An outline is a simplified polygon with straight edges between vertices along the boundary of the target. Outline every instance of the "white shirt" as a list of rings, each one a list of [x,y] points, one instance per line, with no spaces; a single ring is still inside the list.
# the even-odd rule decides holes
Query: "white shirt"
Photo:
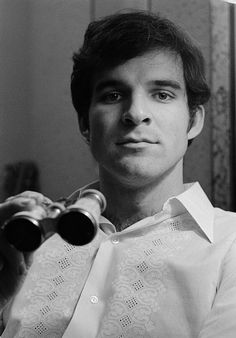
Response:
[[[202,338],[236,338],[236,215],[213,207],[198,184],[187,185],[185,192],[168,200],[160,213],[137,222],[121,232],[116,233],[113,225],[102,216],[100,220],[100,230],[92,243],[82,247],[74,247],[63,241],[56,235],[47,240],[35,254],[33,263],[21,290],[16,297],[10,312],[6,319],[7,325],[2,337],[6,338],[21,337],[41,337],[88,338],[101,337],[132,338],[136,337],[185,338],[197,337]]]

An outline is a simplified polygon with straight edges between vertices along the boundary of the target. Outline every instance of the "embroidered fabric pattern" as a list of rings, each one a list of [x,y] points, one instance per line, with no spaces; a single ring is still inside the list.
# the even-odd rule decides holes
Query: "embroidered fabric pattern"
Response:
[[[122,254],[119,265],[116,278],[113,283],[113,296],[108,301],[106,307],[106,313],[100,331],[99,338],[109,337],[110,338],[141,338],[156,337],[156,330],[154,331],[156,323],[157,311],[160,310],[160,302],[167,291],[165,281],[168,277],[168,268],[165,262],[165,258],[176,254],[176,250],[182,250],[184,247],[183,243],[187,243],[191,235],[189,231],[185,231],[180,217],[176,217],[163,222],[155,227],[154,230],[144,237],[136,237],[125,251]],[[193,221],[188,218],[188,228]],[[152,320],[153,314],[155,317],[155,324]],[[182,221],[184,216],[181,216]]]
[[[45,242],[35,255],[34,263],[30,269],[27,280],[21,292],[21,299],[17,301],[16,317],[19,322],[16,329],[17,334],[13,337],[44,337],[57,338],[62,337],[72,315],[79,297],[78,290],[82,290],[83,285],[86,279],[94,256],[98,247],[99,239],[100,235],[97,236],[94,241],[85,247],[76,247],[66,243],[57,234],[49,240]],[[9,323],[10,328],[12,323]]]

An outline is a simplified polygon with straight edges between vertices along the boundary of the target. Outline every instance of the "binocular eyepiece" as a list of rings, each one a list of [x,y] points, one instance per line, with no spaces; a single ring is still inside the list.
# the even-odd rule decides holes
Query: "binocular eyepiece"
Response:
[[[46,212],[42,207],[37,206],[31,211],[24,211],[16,213],[4,223],[3,228],[4,235],[8,242],[18,250],[23,252],[28,251],[34,251],[40,246],[44,239],[48,237],[50,233],[57,232],[64,240],[73,245],[84,245],[90,243],[96,235],[99,224],[99,217],[106,207],[106,200],[102,193],[94,189],[88,189],[82,191],[79,198],[74,202],[68,206],[65,204],[58,202],[53,203],[47,207]]]

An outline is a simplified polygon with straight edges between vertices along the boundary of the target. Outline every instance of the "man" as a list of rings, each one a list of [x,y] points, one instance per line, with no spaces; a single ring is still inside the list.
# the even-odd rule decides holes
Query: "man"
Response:
[[[57,235],[51,237],[30,257],[20,257],[13,252],[15,270],[14,285],[4,293],[4,282],[0,283],[7,305],[3,312],[3,337],[164,337],[212,337],[227,338],[236,336],[236,215],[213,207],[198,184],[183,185],[183,158],[189,144],[201,132],[204,122],[204,104],[209,98],[209,90],[205,81],[202,55],[185,34],[170,21],[141,11],[107,17],[89,25],[82,48],[75,54],[71,85],[73,103],[78,114],[81,132],[99,166],[99,181],[88,186],[103,192],[108,206],[101,217],[99,233],[90,244],[80,247],[74,247],[65,242]],[[13,197],[1,206],[2,221],[15,211],[49,203],[42,195],[27,192],[22,195]],[[6,259],[1,272],[7,271]],[[2,237],[2,247],[8,246]],[[19,273],[19,260],[23,262]]]

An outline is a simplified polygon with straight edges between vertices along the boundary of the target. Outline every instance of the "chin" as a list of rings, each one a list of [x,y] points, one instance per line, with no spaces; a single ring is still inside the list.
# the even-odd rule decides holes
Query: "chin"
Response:
[[[119,179],[124,183],[130,186],[138,187],[140,186],[144,186],[148,184],[157,180],[159,176],[158,174],[157,176],[157,172],[153,173],[149,173],[151,172],[149,171],[131,170],[133,169],[127,170],[127,167],[126,170],[120,171],[119,174]]]

